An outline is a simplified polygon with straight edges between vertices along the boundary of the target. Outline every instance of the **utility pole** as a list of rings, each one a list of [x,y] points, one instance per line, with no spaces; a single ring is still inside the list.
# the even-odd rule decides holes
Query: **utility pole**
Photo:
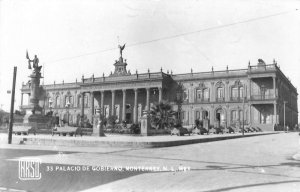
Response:
[[[284,131],[286,128],[285,126],[286,122],[286,113],[285,106],[287,102],[288,101],[284,101]]]
[[[15,65],[14,70],[13,78],[12,91],[11,100],[10,117],[9,127],[8,140],[8,144],[11,144],[12,142],[12,133],[13,129],[14,113],[14,108],[15,92],[16,76],[17,72],[17,68]]]

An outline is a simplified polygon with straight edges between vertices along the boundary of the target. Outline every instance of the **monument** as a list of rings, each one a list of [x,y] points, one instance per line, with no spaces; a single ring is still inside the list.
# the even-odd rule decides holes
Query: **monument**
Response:
[[[39,105],[39,96],[41,95],[40,80],[42,78],[41,73],[41,71],[40,73],[42,66],[38,66],[39,60],[36,54],[33,60],[30,60],[28,53],[27,51],[26,53],[26,57],[28,60],[28,69],[32,69],[31,64],[32,62],[33,64],[33,69],[31,74],[29,77],[31,78],[30,83],[30,93],[31,91],[30,98],[30,104],[32,108],[32,114],[38,113],[36,114],[42,114],[43,109]]]
[[[100,115],[101,110],[99,108],[97,109],[96,110],[96,115],[94,115],[94,119],[95,119],[93,127],[93,131],[92,135],[95,136],[103,137],[105,136],[104,132],[104,128],[103,119],[101,117],[101,113]]]
[[[148,113],[148,111],[144,111],[144,113],[142,117],[140,118],[141,122],[141,135],[144,136],[150,136],[150,117]]]
[[[39,60],[36,54],[32,60],[29,57],[28,52],[26,52],[26,58],[28,61],[28,69],[32,69],[32,72],[29,77],[30,79],[29,83],[30,91],[30,101],[29,105],[31,109],[31,114],[26,114],[23,120],[23,123],[29,124],[35,131],[39,132],[39,130],[44,130],[49,131],[52,125],[52,116],[45,116],[44,113],[43,109],[39,104],[39,102],[43,95],[43,89],[40,85],[40,79],[43,78],[41,74],[41,70],[42,66],[39,66]],[[32,67],[31,65],[32,62]]]

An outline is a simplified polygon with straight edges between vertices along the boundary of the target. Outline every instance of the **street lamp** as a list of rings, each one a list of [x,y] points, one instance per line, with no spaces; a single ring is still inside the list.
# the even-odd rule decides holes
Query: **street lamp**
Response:
[[[65,106],[67,111],[67,124],[69,127],[69,111],[70,103],[68,100]]]

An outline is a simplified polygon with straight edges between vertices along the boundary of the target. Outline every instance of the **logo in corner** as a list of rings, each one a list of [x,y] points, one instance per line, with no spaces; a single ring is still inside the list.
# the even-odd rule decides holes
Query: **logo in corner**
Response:
[[[20,158],[19,161],[19,179],[22,180],[40,180],[41,178],[40,166],[41,164],[41,159],[37,158]]]

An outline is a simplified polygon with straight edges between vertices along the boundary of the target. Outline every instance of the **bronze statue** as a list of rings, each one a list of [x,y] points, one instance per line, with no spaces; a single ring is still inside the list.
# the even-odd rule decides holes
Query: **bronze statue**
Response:
[[[31,61],[33,64],[34,72],[38,72],[39,73],[42,67],[43,66],[38,66],[39,60],[37,56],[38,55],[35,55],[33,60],[30,60],[28,53],[28,51],[26,51],[26,59],[28,59],[28,69],[31,69]]]
[[[122,52],[124,49],[126,44],[125,44],[122,46],[119,45],[120,53],[121,58],[122,56]]]

